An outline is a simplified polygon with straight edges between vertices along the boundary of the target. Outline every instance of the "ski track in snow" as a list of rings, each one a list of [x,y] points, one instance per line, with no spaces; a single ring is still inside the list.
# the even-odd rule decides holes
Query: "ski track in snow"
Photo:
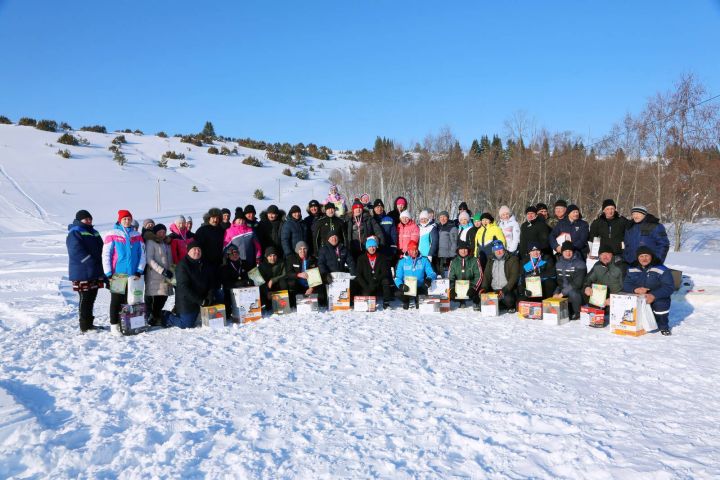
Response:
[[[106,333],[78,335],[76,293],[56,273],[27,270],[0,276],[0,414],[0,477],[113,478],[183,477],[228,478],[633,478],[707,478],[720,476],[720,401],[717,396],[719,343],[714,314],[677,301],[671,316],[676,335],[668,339],[653,334],[633,340],[573,324],[552,328],[510,316],[484,319],[469,311],[430,315],[404,311],[275,316],[254,324],[220,331],[167,329],[119,339]],[[59,237],[51,236],[44,242],[24,242],[29,252],[60,251]],[[94,311],[106,323],[109,294],[103,290]],[[18,255],[5,260],[10,271],[28,259]],[[48,255],[46,267],[58,267],[65,258]]]

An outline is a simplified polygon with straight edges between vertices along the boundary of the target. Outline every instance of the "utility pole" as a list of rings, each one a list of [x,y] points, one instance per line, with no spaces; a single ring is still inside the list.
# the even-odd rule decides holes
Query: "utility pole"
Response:
[[[281,201],[281,183],[279,178],[278,181],[278,203],[282,202]]]
[[[156,191],[156,211],[159,213],[161,210],[161,201],[160,184],[160,180],[161,179],[157,178]]]

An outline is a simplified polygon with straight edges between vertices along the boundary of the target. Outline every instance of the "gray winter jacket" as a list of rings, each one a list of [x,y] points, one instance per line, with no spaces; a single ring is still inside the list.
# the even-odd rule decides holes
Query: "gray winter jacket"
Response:
[[[437,224],[439,238],[438,241],[438,251],[437,256],[443,258],[453,258],[456,256],[458,235],[459,235],[457,226],[448,221],[445,225]]]

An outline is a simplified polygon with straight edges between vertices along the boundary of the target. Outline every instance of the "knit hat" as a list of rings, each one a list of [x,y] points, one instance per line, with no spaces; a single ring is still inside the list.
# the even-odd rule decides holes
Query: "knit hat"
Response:
[[[568,206],[568,202],[562,199],[559,199],[555,202],[554,207],[558,207],[558,206],[567,208]]]
[[[614,252],[611,246],[607,244],[601,244],[600,248],[599,249],[599,254],[607,253],[614,254]]]
[[[136,229],[135,230],[139,229],[139,224],[137,220],[133,220],[131,226],[132,224],[132,228]]]
[[[571,205],[567,206],[567,210],[565,215],[567,218],[571,212],[576,211],[580,212],[580,210],[578,206],[574,204],[569,204]]]
[[[337,236],[339,240],[339,235],[337,231],[333,230],[331,230],[327,232],[325,236],[325,240],[329,240],[329,238],[333,236]]]
[[[360,195],[360,201],[364,203],[368,203],[370,202],[370,198],[369,194],[365,193],[364,193]],[[367,202],[364,202],[363,198],[367,198]]]
[[[409,211],[405,210],[401,212],[399,217],[402,219],[403,218],[411,218]]]
[[[419,215],[420,220],[421,219],[426,218],[424,219],[429,219],[430,217],[429,212],[426,210],[422,210]]]
[[[267,213],[270,214],[279,214],[279,209],[276,205],[272,204],[267,209]]]
[[[525,211],[525,215],[526,214],[531,212],[537,214],[538,210],[539,209],[535,206],[529,205],[531,206],[526,207]]]
[[[468,250],[470,249],[468,243],[465,241],[460,240],[457,244],[457,249],[455,249],[459,252],[460,249],[464,249]]]
[[[548,208],[548,206],[544,203],[540,202],[535,205],[536,213],[540,210],[547,210]]]
[[[120,222],[123,218],[128,217],[132,218],[132,214],[127,210],[119,210],[118,213],[118,222]]]
[[[646,246],[641,246],[637,249],[636,253],[636,257],[637,259],[640,255],[647,254],[652,256],[653,260],[655,259],[655,255],[654,254],[650,248]]]
[[[494,252],[498,251],[503,250],[505,249],[504,244],[499,240],[495,240],[491,243],[492,251]]]
[[[396,201],[396,205],[403,205],[407,206],[407,200],[403,197],[399,197]]]
[[[239,251],[238,247],[234,244],[230,243],[225,249],[225,254],[229,256],[232,252],[239,252]]]
[[[266,248],[264,255],[266,257],[268,257],[272,255],[276,255],[278,254],[276,248],[272,246],[270,246]]]
[[[636,212],[641,213],[644,215],[648,215],[648,211],[646,207],[642,205],[637,205],[632,207],[631,212],[634,213]]]
[[[448,218],[449,220],[449,213],[447,211],[443,210],[438,214],[438,218],[444,216]]]
[[[572,243],[572,242],[565,240],[561,245],[561,252],[565,252],[563,251],[568,250],[574,251],[575,249],[573,244]]]
[[[308,203],[308,208],[316,207],[320,207],[320,202],[314,199]]]
[[[378,247],[378,243],[375,237],[370,237],[366,240],[365,247],[368,248],[373,247],[377,248]]]
[[[491,221],[489,222],[494,222],[494,218],[490,213],[486,212],[485,212],[480,216],[480,220],[485,219],[487,219]]]
[[[194,240],[188,244],[187,250],[188,252],[194,248],[199,248],[202,252],[202,248],[200,243]]]
[[[152,219],[147,218],[149,219],[144,219],[142,222],[142,227],[143,229],[147,229],[147,226],[150,224],[155,224],[155,221]]]
[[[250,204],[249,204],[244,208],[243,213],[246,214],[251,213],[255,214],[257,213],[255,208],[254,205]]]
[[[186,221],[189,222],[193,222],[193,220],[191,216],[187,216]]]
[[[307,249],[308,247],[307,243],[303,241],[298,241],[295,246],[295,252],[299,252],[300,249],[303,248]]]
[[[383,201],[379,198],[375,200],[373,204],[373,208],[379,206],[385,207]]]
[[[299,206],[298,205],[294,205],[290,208],[289,213],[291,215],[297,212],[297,213],[301,213],[301,210]]]
[[[415,240],[410,240],[408,243],[408,245],[407,250],[409,251],[418,249],[418,242]]]
[[[221,210],[221,214],[225,214],[230,215],[231,213],[231,212],[228,208],[224,208]]]
[[[528,246],[528,252],[530,252],[534,250],[540,250],[539,244],[535,242],[531,242]]]
[[[469,222],[470,220],[470,215],[466,212],[468,211],[461,211],[459,215],[458,216],[458,220],[460,220],[464,218]]]
[[[504,213],[511,214],[510,208],[508,206],[504,205],[502,206],[501,206],[498,213],[499,217],[503,217],[502,216]]]
[[[326,211],[329,209],[333,209],[334,210],[336,209],[336,205],[332,202],[329,202],[324,205],[325,212]]]
[[[360,209],[364,209],[364,205],[357,199],[353,202],[352,206],[352,210],[354,210],[358,208]]]
[[[152,228],[153,233],[157,234],[158,232],[162,230],[167,231],[167,229],[165,225],[161,223],[157,224]]]
[[[186,218],[182,215],[180,215],[176,217],[174,223],[181,221],[182,222],[186,222]]]
[[[75,218],[76,220],[81,221],[88,218],[92,219],[92,215],[86,210],[80,210],[76,213]]]
[[[472,217],[473,222],[481,220],[482,214],[478,212],[476,212]]]
[[[603,210],[607,207],[609,206],[616,207],[614,200],[610,199],[606,199],[602,202],[602,206],[601,210]]]
[[[458,207],[458,211],[459,210],[463,211],[461,210],[468,211],[469,209],[467,203],[464,201],[460,203]]]
[[[222,212],[220,209],[216,208],[210,208],[207,213],[208,219],[212,217],[217,217],[222,218]],[[228,209],[228,213],[230,213],[229,211]]]

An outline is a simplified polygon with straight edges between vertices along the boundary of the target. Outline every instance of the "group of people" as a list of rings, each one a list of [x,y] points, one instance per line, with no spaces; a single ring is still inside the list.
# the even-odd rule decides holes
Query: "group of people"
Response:
[[[524,221],[520,224],[506,205],[498,210],[498,220],[489,212],[473,214],[463,201],[455,219],[447,212],[425,208],[414,220],[405,197],[397,197],[388,213],[382,199],[371,200],[367,194],[359,195],[349,206],[335,185],[324,202],[309,201],[304,218],[300,206],[294,204],[287,213],[272,204],[258,215],[253,204],[231,210],[210,208],[196,232],[192,231],[192,219],[179,216],[169,228],[148,218],[139,225],[128,210],[120,210],[114,228],[102,235],[94,229],[91,213],[80,209],[68,232],[69,277],[80,297],[79,319],[81,331],[94,329],[93,307],[98,290],[117,276],[145,278],[145,301],[150,325],[193,327],[202,306],[223,302],[230,312],[232,289],[250,286],[259,278],[263,308],[271,310],[271,293],[287,289],[292,305],[296,296],[317,294],[321,305],[327,301],[325,286],[333,281],[332,272],[348,272],[352,277],[351,294],[380,297],[386,309],[397,296],[406,310],[418,302],[418,295],[426,294],[434,278],[449,278],[452,298],[464,308],[466,297],[478,311],[482,292],[495,292],[508,313],[515,312],[518,301],[567,297],[572,319],[578,319],[581,305],[588,302],[594,284],[606,285],[608,293],[630,292],[644,295],[654,312],[661,333],[670,335],[668,318],[674,284],[671,272],[663,263],[670,246],[664,226],[643,206],[633,206],[630,220],[620,215],[613,200],[604,200],[599,216],[588,225],[577,206],[557,199],[551,216],[544,203],[526,207]],[[127,302],[127,292],[111,290],[110,321],[112,331],[118,334],[121,306]],[[307,271],[317,267],[324,284],[310,286]],[[175,292],[175,306],[172,312],[163,311],[166,299]],[[470,288],[458,296],[455,287],[458,280]],[[591,252],[589,242],[599,239],[599,252]],[[532,276],[532,285],[540,284],[542,293],[527,287]]]

